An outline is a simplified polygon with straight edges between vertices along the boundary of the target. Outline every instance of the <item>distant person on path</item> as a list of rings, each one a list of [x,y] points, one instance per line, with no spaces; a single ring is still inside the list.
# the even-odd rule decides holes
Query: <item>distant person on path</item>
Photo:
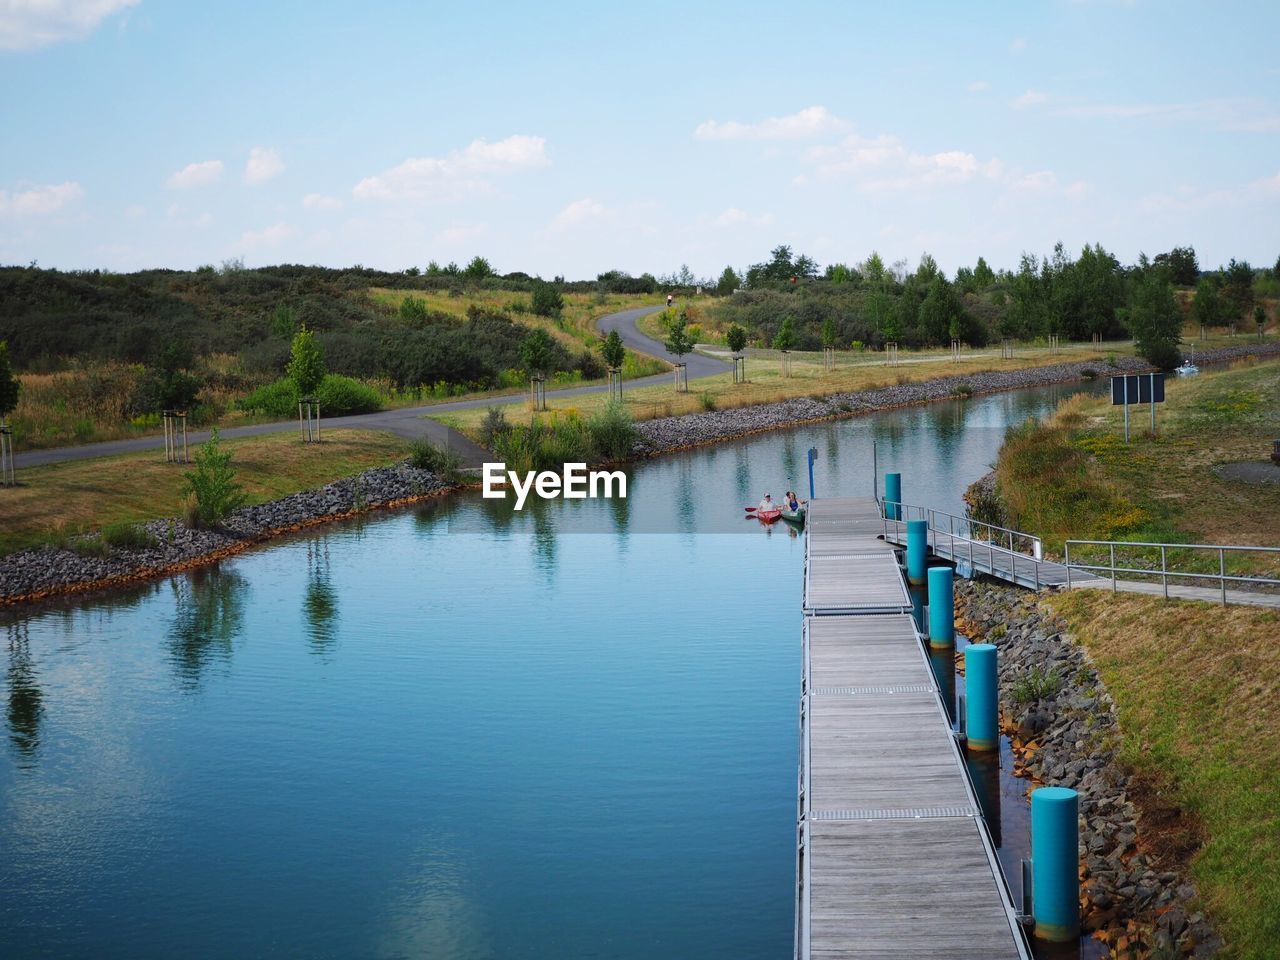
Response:
[[[671,308],[673,304],[673,295],[669,293],[667,296],[666,301],[667,308]]]

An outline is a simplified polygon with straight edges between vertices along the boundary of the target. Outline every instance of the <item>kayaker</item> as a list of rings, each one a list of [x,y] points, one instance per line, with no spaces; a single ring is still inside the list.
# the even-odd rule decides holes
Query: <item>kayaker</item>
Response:
[[[792,513],[798,512],[800,505],[797,496],[793,491],[788,491],[786,495],[786,500],[788,508]]]
[[[771,511],[777,508],[776,507],[770,494],[766,493],[758,506],[758,512]]]

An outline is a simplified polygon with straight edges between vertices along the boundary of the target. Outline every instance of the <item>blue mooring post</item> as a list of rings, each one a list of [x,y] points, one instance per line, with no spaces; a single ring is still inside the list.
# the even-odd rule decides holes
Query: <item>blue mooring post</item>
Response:
[[[811,500],[816,498],[814,476],[814,464],[817,454],[817,449],[811,447],[808,452],[809,495]]]
[[[926,581],[927,541],[927,520],[907,520],[907,574],[909,583],[916,585],[924,585]]]
[[[1031,844],[1034,934],[1039,939],[1055,942],[1068,942],[1078,938],[1080,926],[1079,905],[1078,796],[1076,790],[1060,787],[1042,787],[1031,794]]]
[[[996,751],[999,746],[997,669],[997,648],[991,644],[970,644],[964,650],[965,676],[966,730],[968,749],[976,751]]]
[[[887,519],[898,520],[902,519],[901,496],[901,473],[885,473],[885,515]]]
[[[929,636],[930,646],[938,648],[949,647],[954,644],[954,616],[953,571],[950,567],[941,566],[929,568],[927,572],[929,617]]]

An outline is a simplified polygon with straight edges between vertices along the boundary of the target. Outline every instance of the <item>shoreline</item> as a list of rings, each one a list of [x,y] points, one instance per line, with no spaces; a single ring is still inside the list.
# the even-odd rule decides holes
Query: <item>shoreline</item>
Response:
[[[447,482],[429,472],[401,464],[376,468],[313,489],[237,511],[218,531],[190,530],[173,518],[161,518],[138,525],[156,540],[156,546],[138,550],[116,550],[103,557],[88,556],[66,548],[44,547],[0,556],[0,608],[107,590],[166,577],[221,560],[281,536],[332,521],[349,519],[373,510],[389,509],[443,496],[469,485]],[[641,460],[773,431],[931,403],[940,400],[990,395],[1017,389],[1098,378],[1113,370],[1131,372],[1150,370],[1150,365],[1136,357],[1119,357],[1112,363],[1077,361],[1047,366],[950,376],[886,387],[637,422],[638,442],[630,460]],[[1253,356],[1280,356],[1280,343],[1221,348],[1198,357],[1201,363],[1224,363]]]

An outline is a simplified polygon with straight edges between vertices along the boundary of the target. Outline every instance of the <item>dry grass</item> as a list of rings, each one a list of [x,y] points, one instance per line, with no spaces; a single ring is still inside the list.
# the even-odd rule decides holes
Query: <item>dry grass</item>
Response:
[[[0,554],[63,539],[69,536],[121,522],[133,522],[181,514],[184,466],[166,464],[160,451],[118,457],[79,461],[20,470],[18,488],[0,488]],[[404,457],[406,441],[383,431],[326,430],[323,444],[302,444],[292,433],[223,441],[233,454],[232,465],[254,504],[313,487]]]
[[[1228,945],[1222,957],[1269,959],[1280,941],[1280,642],[1280,615],[1273,611],[1080,591],[1048,598],[1045,603],[1068,620],[1074,634],[1088,648],[1117,704],[1123,737],[1123,756],[1136,770],[1172,790],[1172,799],[1203,821],[1207,840],[1191,865],[1201,895]]]
[[[884,366],[882,355],[842,353],[834,370],[824,370],[820,353],[792,352],[790,377],[782,377],[777,354],[757,350],[747,361],[748,384],[733,384],[730,372],[692,382],[688,393],[675,393],[673,385],[664,384],[623,390],[627,407],[637,421],[706,410],[704,398],[717,409],[729,409],[801,397],[824,397],[836,393],[866,390],[944,377],[970,375],[990,371],[1049,365],[1065,361],[1096,360],[1100,371],[1105,368],[1105,356],[1085,350],[1052,356],[1048,351],[1024,351],[1010,362],[986,356],[953,363],[948,352],[902,354],[905,362],[893,367]],[[604,395],[592,394],[562,398],[548,397],[549,408],[587,413],[605,405],[608,399]],[[441,413],[436,418],[473,435],[485,413],[483,409]]]

